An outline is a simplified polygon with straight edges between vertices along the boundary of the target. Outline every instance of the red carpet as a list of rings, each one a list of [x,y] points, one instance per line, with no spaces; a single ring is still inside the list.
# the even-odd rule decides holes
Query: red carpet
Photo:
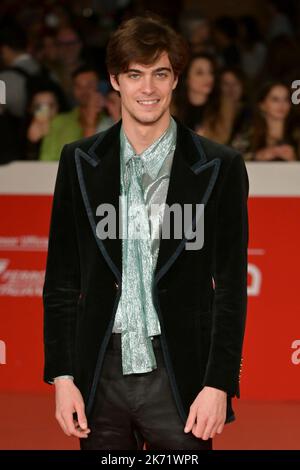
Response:
[[[231,449],[237,450],[254,449],[300,449],[299,433],[300,411],[300,401],[278,402],[245,401],[241,400],[234,400],[234,407],[237,417],[236,421],[225,426],[223,433],[214,439],[214,448],[222,450]],[[58,426],[54,416],[54,395],[36,394],[27,394],[1,393],[0,398],[0,414],[1,418],[0,437],[0,449],[79,449],[78,439],[65,436]]]

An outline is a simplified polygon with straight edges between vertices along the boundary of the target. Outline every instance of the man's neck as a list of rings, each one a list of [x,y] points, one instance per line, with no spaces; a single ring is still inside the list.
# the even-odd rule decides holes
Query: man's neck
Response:
[[[159,121],[153,124],[146,124],[140,123],[133,119],[126,116],[122,116],[122,122],[123,128],[127,138],[134,149],[137,155],[141,154],[145,150],[167,130],[170,124],[171,115],[167,112]]]

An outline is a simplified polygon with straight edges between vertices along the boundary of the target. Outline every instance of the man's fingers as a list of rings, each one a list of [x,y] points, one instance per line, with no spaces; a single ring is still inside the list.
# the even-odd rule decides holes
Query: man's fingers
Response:
[[[218,423],[214,425],[212,429],[209,437],[212,438],[214,438],[216,434],[219,424]]]
[[[82,404],[80,405],[76,406],[75,407],[77,411],[77,419],[74,420],[76,430],[85,433],[87,437],[87,435],[92,431],[88,428],[87,420],[84,411],[84,405]]]
[[[199,417],[199,414],[197,417],[197,421],[193,429],[193,435],[194,433],[195,437],[202,438],[203,433],[206,427],[207,422],[207,418],[203,417]]]
[[[76,430],[72,412],[70,412],[63,415],[63,416],[68,432],[72,435],[79,438],[83,437],[87,437],[87,435],[86,431]]]
[[[217,431],[215,431],[219,434],[223,431],[224,425],[224,423],[220,424],[217,428]]]
[[[88,434],[92,431],[88,428],[83,430],[82,429],[77,420],[74,420],[74,424],[75,428],[77,431],[81,431],[87,434]]]
[[[82,430],[87,430],[87,421],[84,409],[84,405],[82,404],[77,404],[79,405],[75,405],[75,408],[77,415],[79,426],[80,426]]]
[[[203,440],[207,440],[209,438],[212,431],[214,427],[215,423],[215,421],[213,420],[208,420],[205,427],[203,433],[202,431],[201,437]]]
[[[191,405],[189,414],[184,430],[185,433],[190,432],[193,427],[194,423],[195,423],[196,415],[196,409],[192,406]]]

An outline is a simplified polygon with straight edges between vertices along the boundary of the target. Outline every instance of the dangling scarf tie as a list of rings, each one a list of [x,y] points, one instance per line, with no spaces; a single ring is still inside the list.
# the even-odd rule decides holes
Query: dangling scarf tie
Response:
[[[126,374],[150,371],[157,367],[151,337],[161,333],[159,322],[152,298],[152,270],[151,235],[148,214],[144,199],[142,185],[143,163],[140,156],[132,156],[128,163],[128,182],[124,190],[127,196],[126,202],[123,206],[123,226],[127,227],[127,238],[123,237],[123,262],[121,307],[122,311],[122,343],[123,373]]]

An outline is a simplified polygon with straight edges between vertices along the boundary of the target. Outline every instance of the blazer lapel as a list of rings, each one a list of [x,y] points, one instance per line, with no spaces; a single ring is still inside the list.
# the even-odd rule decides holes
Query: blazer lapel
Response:
[[[93,145],[85,151],[78,147],[75,151],[76,166],[81,192],[91,227],[99,249],[119,282],[121,282],[122,274],[122,241],[119,237],[119,220],[120,214],[119,207],[120,185],[120,140],[119,136],[121,124],[121,120],[107,131],[100,133]],[[200,137],[182,124],[175,117],[177,124],[177,139],[171,172],[166,202],[167,207],[177,204],[181,207],[182,215],[184,210],[184,204],[191,204],[195,210],[196,204],[206,204],[214,187],[219,171],[220,161],[219,157],[208,161],[202,146]],[[154,282],[157,283],[173,264],[185,246],[186,241],[184,229],[180,238],[174,237],[173,224],[171,223],[170,238],[161,238],[159,252],[155,272]],[[101,240],[97,235],[97,225],[99,218],[96,213],[100,204],[106,204],[115,209],[116,237],[108,237]],[[163,223],[167,222],[165,212]],[[193,220],[193,226],[196,221],[196,215]]]
[[[200,213],[196,214],[196,204],[203,204],[205,206],[210,196],[218,175],[220,164],[220,159],[218,158],[208,161],[201,143],[201,137],[183,125],[176,118],[177,124],[177,140],[170,177],[166,203],[169,208],[174,204],[180,205],[182,216],[184,213],[184,204],[190,204],[193,210],[193,230]],[[170,238],[161,238],[154,280],[156,284],[169,269],[182,251],[188,238],[182,221],[181,231],[182,235],[181,238],[175,237],[173,218],[169,219],[165,211],[163,224],[170,222]]]
[[[121,281],[122,265],[122,251],[121,240],[119,237],[119,216],[120,174],[120,150],[119,133],[121,125],[121,120],[119,122],[106,131],[100,133],[97,139],[87,152],[77,147],[75,153],[76,165],[82,196],[92,230],[98,246],[100,250],[119,282]],[[96,213],[98,207],[103,204],[110,210],[114,210],[115,214],[111,213],[115,222],[115,237],[100,238],[97,234],[97,225],[101,219]],[[102,215],[107,218],[107,214]]]

